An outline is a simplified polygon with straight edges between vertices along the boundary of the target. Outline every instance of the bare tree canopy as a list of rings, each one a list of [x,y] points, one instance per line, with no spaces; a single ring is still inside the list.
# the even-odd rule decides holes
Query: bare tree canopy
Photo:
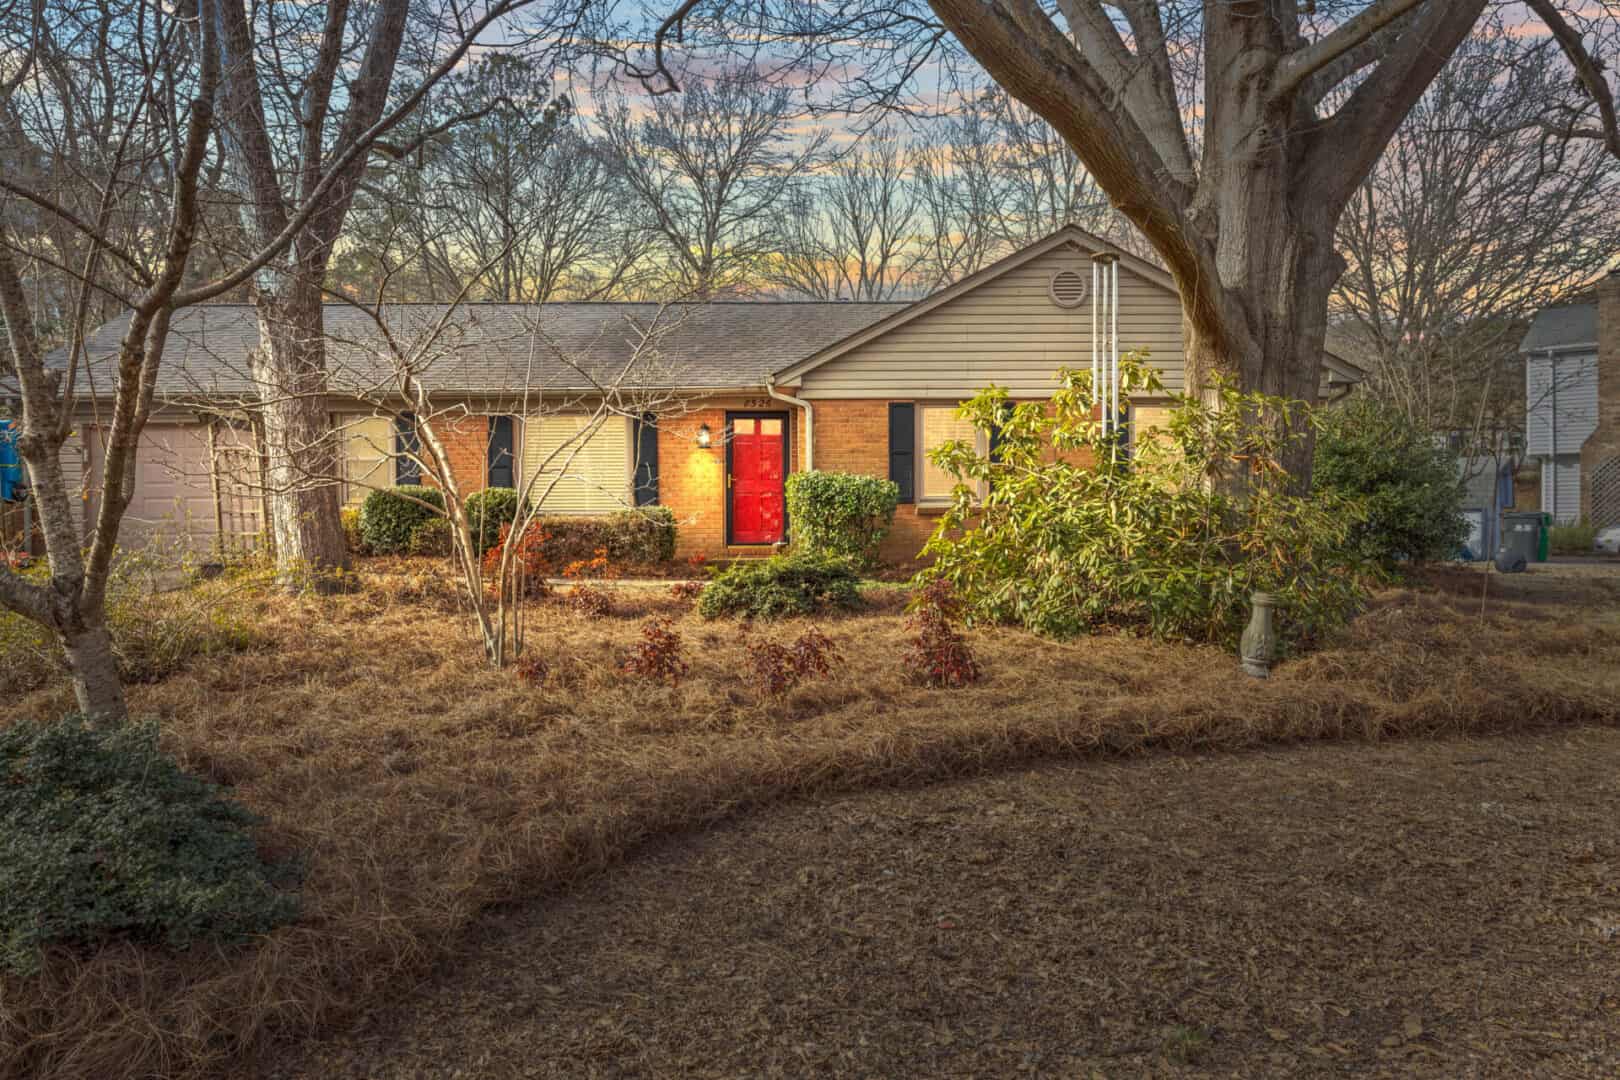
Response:
[[[765,260],[779,247],[781,211],[799,179],[816,164],[824,147],[825,133],[817,132],[795,140],[793,126],[798,111],[787,88],[769,86],[751,69],[738,69],[715,77],[690,79],[682,95],[654,99],[647,114],[637,115],[623,99],[603,103],[601,122],[612,157],[648,219],[647,229],[658,245],[657,274],[668,292],[705,299],[743,288],[762,278]]]
[[[903,0],[898,4],[851,0],[832,4],[688,2],[664,9],[649,27],[638,71],[655,88],[679,85],[669,59],[674,48],[780,49],[797,71],[842,75],[832,101],[848,107],[901,107],[921,101],[917,73],[967,54],[999,85],[1059,133],[1118,211],[1140,230],[1172,274],[1181,293],[1189,377],[1195,386],[1229,374],[1246,388],[1303,399],[1314,393],[1326,330],[1328,296],[1346,265],[1333,243],[1340,216],[1408,113],[1486,12],[1487,0],[1380,0],[1299,5],[1290,0],[1219,3],[1065,0],[1050,8],[1027,0]],[[1599,56],[1608,30],[1592,35],[1559,35],[1560,45],[1604,71]],[[1288,463],[1301,483],[1308,483],[1311,447],[1304,442]],[[1583,80],[1601,122],[1603,87]]]
[[[1516,350],[1528,319],[1537,309],[1601,276],[1620,244],[1620,161],[1609,156],[1599,141],[1550,138],[1541,120],[1567,100],[1568,71],[1555,49],[1525,50],[1506,28],[1495,24],[1467,40],[1407,118],[1363,185],[1353,194],[1338,231],[1338,244],[1351,265],[1334,290],[1332,309],[1365,348],[1374,375],[1369,388],[1413,419],[1434,429],[1468,434],[1467,449],[1494,453],[1521,424],[1524,387]]]

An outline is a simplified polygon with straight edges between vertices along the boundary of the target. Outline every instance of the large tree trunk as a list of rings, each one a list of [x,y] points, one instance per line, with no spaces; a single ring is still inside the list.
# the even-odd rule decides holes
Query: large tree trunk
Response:
[[[127,717],[127,707],[110,635],[105,626],[99,624],[59,633],[68,662],[75,696],[80,712],[87,717],[102,721],[121,721]]]
[[[1318,400],[1325,342],[1327,297],[1343,266],[1330,244],[1299,243],[1299,236],[1312,230],[1293,230],[1288,244],[1275,242],[1286,230],[1274,227],[1248,242],[1243,274],[1231,274],[1232,267],[1211,266],[1190,282],[1177,275],[1182,302],[1187,389],[1209,398],[1217,377],[1231,378],[1240,389],[1313,404]],[[1287,447],[1282,459],[1296,491],[1309,489],[1315,440],[1308,424]]]
[[[338,588],[338,572],[351,566],[341,523],[335,442],[328,412],[323,314],[318,292],[294,283],[287,298],[261,292],[257,299],[261,346],[254,354],[253,373],[261,394],[267,483],[271,491],[271,520],[280,582],[289,588],[311,581],[324,592]]]

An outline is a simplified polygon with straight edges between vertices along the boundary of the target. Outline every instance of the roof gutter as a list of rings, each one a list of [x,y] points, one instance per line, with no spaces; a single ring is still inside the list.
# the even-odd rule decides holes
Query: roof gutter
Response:
[[[771,398],[802,408],[805,418],[805,444],[803,458],[805,471],[813,471],[813,451],[814,439],[813,424],[814,416],[813,407],[810,401],[781,392],[775,386],[775,374],[768,374],[765,380],[765,389]]]

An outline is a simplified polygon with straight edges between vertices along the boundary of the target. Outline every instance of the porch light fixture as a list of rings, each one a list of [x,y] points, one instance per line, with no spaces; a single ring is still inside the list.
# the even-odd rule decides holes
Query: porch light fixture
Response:
[[[704,423],[698,428],[695,439],[697,447],[704,449],[710,449],[712,441],[712,435],[711,430],[708,424]]]

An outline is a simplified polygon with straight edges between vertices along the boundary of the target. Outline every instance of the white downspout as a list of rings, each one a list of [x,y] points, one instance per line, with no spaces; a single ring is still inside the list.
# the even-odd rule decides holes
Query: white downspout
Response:
[[[805,421],[805,444],[802,456],[804,471],[811,471],[813,467],[813,408],[810,401],[789,395],[776,389],[774,375],[768,375],[765,381],[765,387],[769,396],[774,399],[796,406],[803,410]]]

